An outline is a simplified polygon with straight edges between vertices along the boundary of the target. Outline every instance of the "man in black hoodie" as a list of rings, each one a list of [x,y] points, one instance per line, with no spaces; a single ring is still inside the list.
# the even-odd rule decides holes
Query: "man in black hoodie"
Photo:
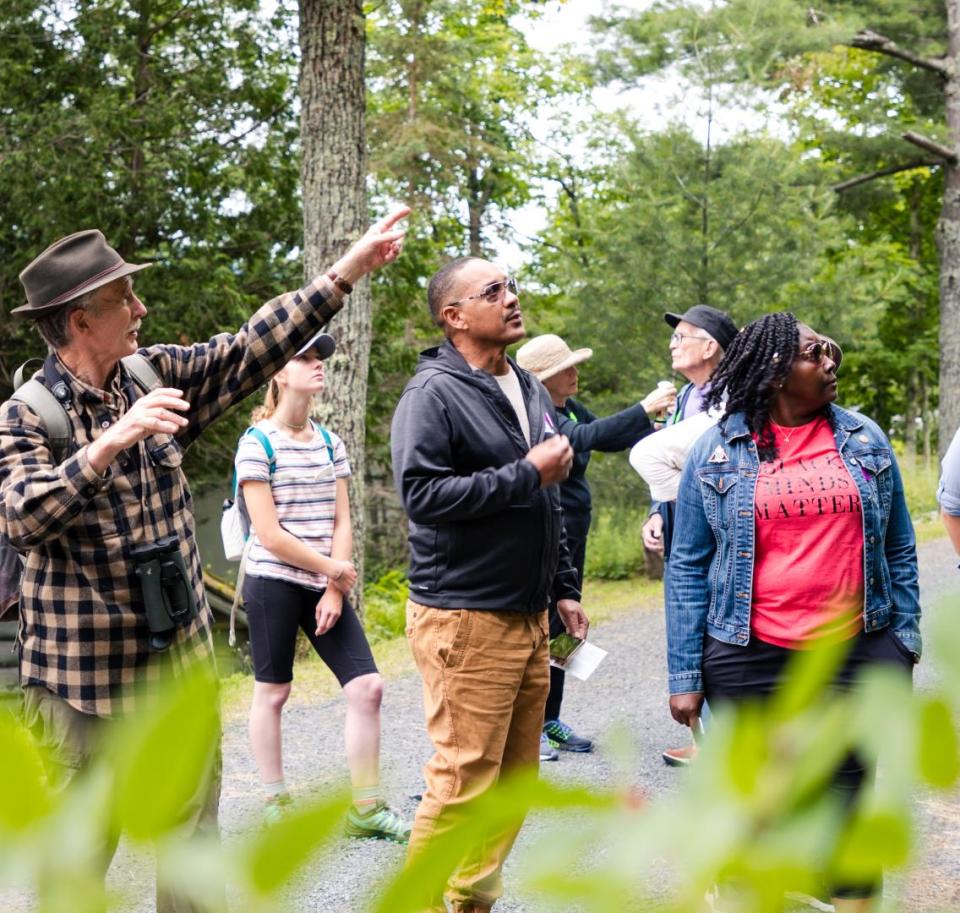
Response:
[[[539,382],[505,355],[506,347],[524,337],[516,283],[497,266],[479,258],[464,258],[448,264],[431,279],[427,295],[432,317],[447,337],[440,346],[426,350],[397,407],[391,432],[394,478],[409,518],[411,597],[407,607],[407,636],[423,679],[426,724],[436,752],[425,767],[426,789],[410,838],[410,858],[462,819],[464,806],[511,770],[536,764],[549,677],[547,604],[552,594],[569,633],[584,638],[588,623],[580,605],[579,578],[565,546],[558,484],[568,475],[574,455],[568,440],[556,432],[550,396]],[[446,896],[457,913],[488,911],[502,892],[501,868],[519,827],[467,855],[447,884]],[[439,895],[431,910],[445,910]]]

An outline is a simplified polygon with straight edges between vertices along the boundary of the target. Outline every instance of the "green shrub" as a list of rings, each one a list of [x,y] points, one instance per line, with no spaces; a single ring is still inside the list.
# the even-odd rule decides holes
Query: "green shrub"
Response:
[[[645,563],[641,534],[641,527],[646,515],[637,509],[603,509],[595,514],[588,541],[585,568],[585,578],[616,580],[627,579],[643,572]]]
[[[375,581],[367,583],[365,587],[364,625],[369,639],[373,643],[394,638],[404,635],[408,592],[408,581],[400,570],[392,570],[383,574]]]
[[[925,461],[922,456],[913,456],[906,453],[899,441],[893,443],[902,476],[908,509],[912,517],[916,519],[937,510],[936,493],[938,485],[940,468],[936,460]]]

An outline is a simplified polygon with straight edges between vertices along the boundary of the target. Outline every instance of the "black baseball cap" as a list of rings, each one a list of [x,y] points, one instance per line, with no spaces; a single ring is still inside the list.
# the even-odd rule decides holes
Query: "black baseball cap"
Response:
[[[704,304],[698,304],[691,307],[682,315],[668,312],[664,314],[665,322],[674,329],[682,320],[704,330],[714,338],[722,349],[726,350],[739,332],[737,327],[729,316],[723,311]]]

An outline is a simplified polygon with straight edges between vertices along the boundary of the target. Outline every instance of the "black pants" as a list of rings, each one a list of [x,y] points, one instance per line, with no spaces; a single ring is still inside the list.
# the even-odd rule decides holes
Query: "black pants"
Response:
[[[315,608],[323,593],[286,581],[248,575],[243,588],[255,677],[257,682],[286,684],[292,681],[297,632],[302,629],[317,653],[335,675],[341,686],[362,675],[376,673],[377,668],[361,622],[349,602],[344,597],[340,618],[324,635],[316,635]]]
[[[705,697],[711,704],[720,705],[771,696],[778,688],[786,665],[794,651],[752,638],[748,646],[738,646],[719,641],[709,636],[705,638],[702,665]],[[862,665],[881,663],[899,667],[912,677],[913,655],[889,628],[869,633],[861,632],[854,640],[843,664],[836,674],[833,685],[839,691],[851,690]],[[828,787],[845,807],[851,808],[864,784],[873,772],[853,753],[844,758]],[[879,891],[879,883],[835,885],[832,889],[832,896],[842,898],[870,898]]]
[[[550,670],[550,686],[545,709],[545,721],[559,720],[563,695],[565,674],[563,670],[551,665]],[[577,539],[568,538],[567,543],[574,566],[577,570],[581,586],[582,586],[586,546],[586,537]],[[560,618],[555,605],[552,599],[549,608],[549,634],[552,639],[565,630],[563,622]]]

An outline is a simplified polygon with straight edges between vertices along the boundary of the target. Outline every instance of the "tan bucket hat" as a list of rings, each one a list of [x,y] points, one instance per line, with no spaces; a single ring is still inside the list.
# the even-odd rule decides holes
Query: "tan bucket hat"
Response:
[[[532,339],[519,348],[516,354],[516,361],[523,368],[531,372],[542,382],[570,367],[585,361],[592,357],[594,351],[590,348],[572,350],[562,338],[554,334],[545,334]]]
[[[41,317],[51,313],[70,301],[117,279],[146,268],[153,264],[128,264],[108,243],[100,230],[83,230],[58,240],[39,255],[21,272],[19,277],[27,296],[27,304],[13,309],[12,313],[31,318]]]

